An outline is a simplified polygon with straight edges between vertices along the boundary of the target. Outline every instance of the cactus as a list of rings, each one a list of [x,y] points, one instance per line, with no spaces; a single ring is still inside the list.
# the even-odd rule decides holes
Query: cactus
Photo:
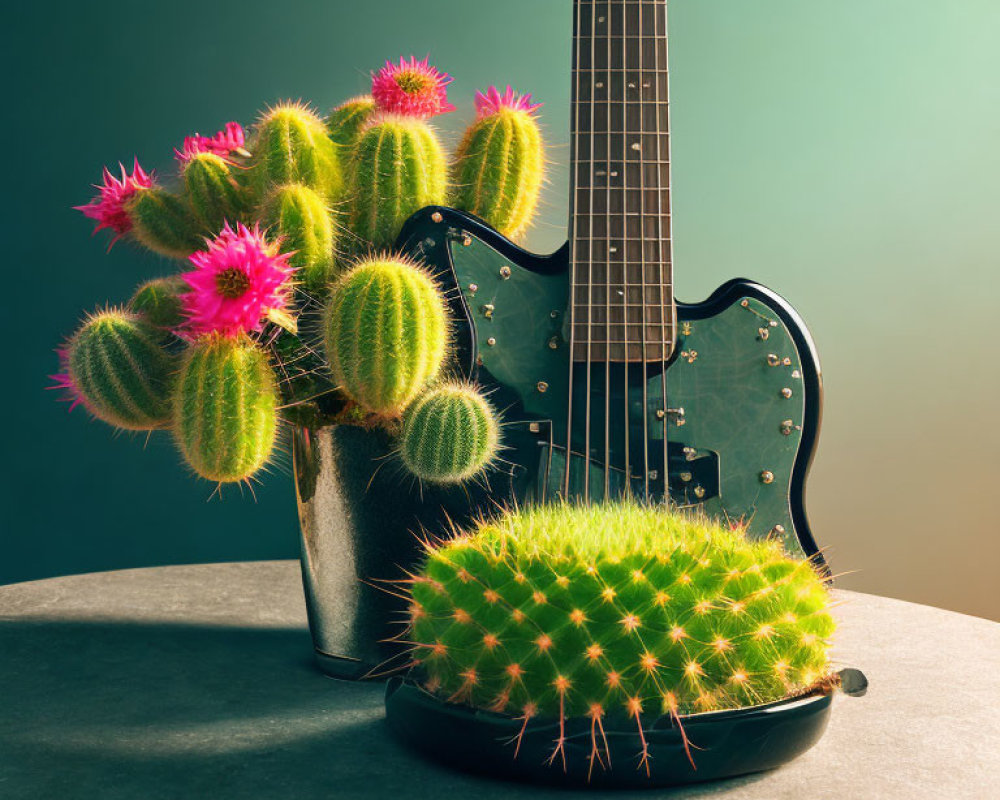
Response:
[[[183,304],[180,296],[189,288],[181,276],[155,279],[142,284],[133,295],[128,304],[130,310],[139,315],[153,327],[163,330],[176,330],[184,321]]]
[[[265,353],[245,337],[229,337],[209,335],[198,340],[185,353],[178,378],[173,411],[174,426],[177,442],[188,464],[201,476],[212,481],[231,482],[248,479],[266,463],[272,452],[276,436],[278,395],[275,376]]]
[[[472,386],[450,383],[432,389],[414,401],[405,413],[400,453],[405,466],[419,479],[438,484],[453,484],[468,480],[483,471],[496,456],[499,444],[499,426],[495,413],[483,395]]]
[[[202,246],[201,228],[189,206],[183,199],[165,189],[155,186],[138,191],[125,205],[131,224],[131,234],[142,244],[153,251],[171,258],[186,258]]]
[[[242,219],[246,209],[245,191],[236,181],[229,163],[222,157],[210,152],[193,153],[182,165],[182,175],[188,199],[196,217],[203,227],[205,233],[217,233],[227,221],[233,226]]]
[[[494,86],[486,93],[477,93],[478,119],[467,131],[457,150],[452,179],[455,187],[451,201],[454,206],[479,216],[506,236],[517,239],[532,221],[537,206],[544,173],[544,157],[541,136],[534,113],[539,105],[530,103],[530,96],[517,96],[509,86],[502,96]]]
[[[316,294],[324,294],[333,276],[334,262],[335,228],[330,209],[317,193],[305,186],[297,184],[289,184],[275,188],[265,202],[261,216],[271,235],[278,238],[284,251],[293,253],[288,263],[297,270],[296,274],[307,291]]]
[[[343,103],[332,110],[326,120],[326,127],[330,138],[340,148],[347,150],[352,148],[361,130],[370,120],[375,111],[375,103],[372,97],[370,95],[353,98]]]
[[[170,393],[176,360],[160,346],[161,334],[135,314],[117,308],[95,313],[86,321],[68,343],[66,351],[69,384],[87,408],[98,418],[117,427],[129,430],[150,430],[165,427],[170,423]]]
[[[342,189],[342,180],[334,143],[329,139],[323,120],[302,104],[282,104],[266,112],[256,127],[252,165],[250,173],[258,197],[264,197],[272,186],[290,183],[300,183],[312,189],[325,199],[337,199]]]
[[[379,248],[392,246],[406,219],[420,208],[445,202],[447,186],[447,167],[441,146],[431,128],[419,118],[386,115],[362,131],[356,146],[354,160],[348,182],[349,211],[348,228],[359,241],[359,246],[364,249],[363,242]]]
[[[599,727],[605,716],[634,717],[641,731],[640,714],[675,716],[764,703],[802,692],[828,676],[828,640],[834,629],[828,592],[811,563],[787,558],[776,541],[749,542],[743,532],[648,506],[624,503],[601,506],[554,505],[524,509],[481,524],[472,532],[430,548],[423,568],[402,586],[411,586],[410,625],[414,656],[426,676],[427,688],[450,700],[524,718],[588,717]]]
[[[346,395],[372,413],[386,417],[397,417],[439,372],[446,355],[448,336],[447,308],[444,297],[431,277],[415,265],[399,259],[375,258],[360,263],[340,278],[333,288],[323,324],[326,354],[336,383]]]

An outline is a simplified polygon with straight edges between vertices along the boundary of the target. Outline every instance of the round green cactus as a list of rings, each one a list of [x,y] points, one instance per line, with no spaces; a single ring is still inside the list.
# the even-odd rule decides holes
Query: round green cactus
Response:
[[[170,424],[170,394],[177,360],[161,347],[161,333],[135,314],[116,309],[94,313],[68,342],[65,355],[71,387],[91,413],[105,422],[126,430],[149,430],[166,427]]]
[[[284,252],[295,251],[288,263],[297,268],[297,274],[306,290],[314,294],[322,294],[328,289],[334,273],[335,226],[331,212],[325,201],[313,190],[300,184],[287,184],[274,189],[265,201],[261,214],[263,223],[270,229],[271,234],[280,238]]]
[[[375,100],[369,95],[350,99],[333,109],[326,120],[327,131],[332,141],[340,147],[346,149],[352,148],[365,124],[370,121],[375,112]]]
[[[348,181],[348,228],[355,237],[359,250],[371,245],[377,248],[389,247],[393,244],[405,221],[418,210],[429,205],[443,204],[447,193],[447,164],[439,141],[427,123],[417,118],[398,116],[383,116],[363,130],[357,142]]]
[[[343,275],[333,287],[324,320],[325,350],[336,383],[345,394],[368,411],[384,417],[398,417],[439,372],[446,357],[449,333],[446,301],[432,277],[415,265],[399,259],[377,258],[362,262]]]
[[[182,176],[187,196],[194,214],[207,233],[218,233],[226,222],[233,225],[242,220],[246,209],[246,192],[237,182],[230,165],[224,158],[209,152],[192,154],[182,167]]]
[[[405,412],[400,452],[403,462],[412,473],[422,480],[438,484],[451,484],[463,482],[482,472],[496,457],[499,445],[499,425],[495,413],[486,399],[475,387],[463,384],[449,383],[434,388],[415,400]]]
[[[329,139],[323,120],[302,104],[281,104],[267,111],[256,127],[250,176],[259,199],[264,197],[273,186],[295,183],[306,185],[325,199],[337,199],[342,189],[342,179],[334,143]]]
[[[152,251],[171,258],[184,259],[204,245],[203,230],[186,201],[165,189],[155,186],[147,189],[140,189],[126,204],[125,209],[132,224],[131,232],[135,239]]]
[[[178,378],[173,411],[176,439],[184,457],[197,474],[212,481],[231,482],[246,480],[264,466],[272,453],[276,437],[278,396],[275,376],[266,354],[248,339],[209,335],[194,343],[185,353]]]
[[[509,87],[503,96],[495,88],[478,96],[479,118],[468,129],[457,150],[453,170],[453,189],[452,205],[482,218],[506,236],[517,239],[534,219],[544,175],[544,155],[541,135],[530,98],[517,96]]]
[[[788,559],[777,542],[749,542],[743,532],[649,506],[622,503],[602,506],[560,505],[527,508],[478,525],[474,531],[430,549],[424,565],[409,582],[412,652],[425,676],[427,688],[447,699],[524,718],[590,717],[598,726],[607,717],[673,716],[767,703],[804,691],[829,675],[828,640],[834,630],[828,591],[810,562]]]
[[[181,299],[181,295],[189,289],[188,285],[179,275],[170,277],[155,279],[142,284],[133,295],[128,304],[129,309],[140,316],[153,327],[163,330],[174,330],[181,326],[185,318]]]

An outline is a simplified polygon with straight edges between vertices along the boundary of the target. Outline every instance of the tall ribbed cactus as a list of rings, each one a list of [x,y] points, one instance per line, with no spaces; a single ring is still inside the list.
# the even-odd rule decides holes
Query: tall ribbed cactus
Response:
[[[810,563],[788,559],[776,542],[749,542],[741,532],[651,507],[619,504],[593,507],[557,505],[521,510],[482,524],[470,533],[432,548],[414,580],[401,584],[411,588],[411,630],[405,637],[418,643],[412,652],[425,675],[427,688],[451,701],[531,719],[589,718],[597,730],[607,717],[646,719],[765,703],[802,691],[828,675],[828,640],[834,629],[827,589]]]
[[[448,326],[445,300],[434,280],[417,266],[398,259],[378,258],[362,262],[340,278],[333,288],[324,321],[325,350],[335,381],[343,392],[368,411],[385,417],[397,417],[439,372],[446,355],[448,340]]]
[[[530,103],[530,96],[517,96],[509,86],[502,96],[494,86],[488,92],[477,94],[478,119],[467,131],[457,150],[453,172],[453,194],[451,202],[456,207],[479,216],[508,237],[515,238],[521,235],[533,219],[539,198],[544,172],[544,154],[541,136],[534,112],[539,105]]]
[[[94,313],[68,342],[65,357],[71,386],[91,413],[114,426],[130,430],[150,430],[168,426],[170,422],[170,393],[177,360],[161,347],[161,333],[134,314],[116,309]]]
[[[335,146],[328,136],[323,120],[302,104],[284,104],[272,108],[263,115],[255,130],[251,175],[258,197],[264,197],[273,186],[294,183],[299,183],[309,187],[326,199],[337,199],[342,189],[342,180]]]
[[[195,342],[185,353],[178,378],[173,411],[176,440],[189,465],[201,476],[212,481],[229,482],[245,480],[265,465],[272,452],[276,436],[278,395],[275,377],[266,354],[247,338],[209,335]]]
[[[354,144],[362,128],[371,118],[375,112],[375,100],[369,95],[352,98],[332,110],[326,120],[327,131],[332,141],[340,147],[349,150]]]
[[[357,240],[356,246],[363,251],[368,244],[379,248],[392,246],[406,219],[420,208],[445,202],[447,186],[447,166],[441,146],[431,128],[422,119],[400,116],[384,116],[365,128],[357,142],[348,183],[348,228]]]
[[[142,244],[154,252],[173,258],[185,258],[204,245],[203,229],[196,219],[188,203],[183,199],[165,189],[155,186],[137,192],[127,203],[125,207],[132,226],[131,233]]]
[[[294,251],[288,263],[297,269],[297,276],[307,291],[316,294],[324,294],[333,276],[334,266],[335,227],[333,217],[327,204],[315,191],[299,184],[287,184],[274,189],[265,201],[261,213],[262,221],[272,237],[276,237],[281,241],[282,251]]]
[[[449,484],[463,482],[482,472],[496,456],[499,444],[499,426],[495,413],[483,395],[473,386],[455,383],[447,383],[429,391],[415,400],[405,412],[400,454],[405,465],[417,477],[430,483]]]
[[[232,226],[243,219],[247,204],[245,189],[239,185],[233,173],[233,169],[227,160],[213,153],[201,152],[190,156],[182,166],[182,175],[189,202],[196,217],[202,225],[206,234],[218,233],[227,221]]]
[[[128,304],[130,310],[139,315],[153,327],[165,330],[174,330],[180,327],[184,320],[183,307],[181,296],[189,287],[179,275],[156,279],[143,283],[134,293]]]

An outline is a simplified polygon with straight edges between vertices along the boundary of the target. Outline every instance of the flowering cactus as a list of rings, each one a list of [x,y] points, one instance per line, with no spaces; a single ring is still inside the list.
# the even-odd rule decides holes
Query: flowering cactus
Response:
[[[409,638],[428,690],[447,700],[520,717],[526,726],[534,719],[590,718],[595,730],[592,759],[598,756],[606,717],[633,718],[642,738],[642,719],[665,714],[673,716],[766,703],[806,691],[829,673],[828,640],[834,630],[828,591],[811,563],[789,559],[776,542],[749,542],[742,531],[640,505],[623,503],[603,506],[556,505],[523,509],[480,524],[470,532],[429,549],[424,566],[404,586],[411,593]],[[556,740],[553,756],[564,755],[562,739]],[[645,766],[649,755],[644,748],[638,763]]]
[[[133,237],[144,246],[156,253],[171,258],[185,259],[201,246],[203,229],[196,219],[186,200],[161,187],[154,186],[136,192],[126,203],[125,207],[129,217]]]
[[[363,250],[365,244],[379,248],[391,247],[407,218],[423,207],[443,203],[446,197],[447,171],[445,156],[435,134],[425,122],[415,117],[383,116],[364,130],[357,143],[347,189],[349,201],[347,227],[354,236],[357,248]]]
[[[437,484],[453,484],[463,482],[483,472],[496,457],[499,445],[499,426],[495,413],[485,398],[475,387],[454,383],[448,383],[429,391],[414,401],[405,413],[400,453],[405,466],[421,480]]]
[[[189,160],[198,153],[210,153],[230,161],[235,156],[246,157],[250,155],[245,149],[245,134],[242,126],[235,122],[228,122],[223,130],[210,137],[202,136],[197,133],[184,139],[183,145],[180,150],[175,149],[175,156],[182,163]]]
[[[246,193],[236,180],[229,162],[224,158],[212,152],[200,152],[192,154],[182,162],[182,176],[188,200],[195,216],[207,233],[217,232],[227,223],[233,225],[242,220],[247,209]]]
[[[179,276],[155,279],[142,284],[133,295],[128,304],[129,309],[155,328],[166,331],[171,331],[180,327],[184,321],[182,295],[188,288],[186,282]]]
[[[176,368],[175,358],[162,348],[159,332],[135,314],[117,309],[110,309],[92,315],[69,341],[64,350],[65,372],[53,377],[58,385],[70,394],[72,405],[82,404],[96,417],[116,427],[128,430],[150,430],[168,426],[170,419],[170,393],[173,373]]]
[[[309,187],[326,199],[336,199],[343,187],[335,146],[328,136],[322,119],[303,104],[281,104],[267,111],[256,126],[253,147],[251,174],[258,197],[263,197],[274,186],[292,183],[299,183]]]
[[[541,136],[534,113],[542,104],[532,104],[530,95],[518,95],[508,86],[502,95],[495,86],[476,96],[477,120],[467,131],[457,150],[453,173],[454,188],[452,201],[455,206],[481,217],[506,236],[516,238],[522,234],[535,215],[544,173],[544,157]]]
[[[232,338],[216,334],[210,334],[199,339],[186,351],[180,368],[173,410],[173,418],[176,440],[187,462],[198,475],[211,481],[232,482],[247,480],[264,466],[272,453],[276,436],[278,395],[274,373],[264,352],[244,336]]]
[[[374,258],[356,265],[334,285],[323,324],[326,354],[336,383],[342,392],[370,413],[388,418],[398,418],[410,403],[440,371],[447,353],[448,333],[447,310],[443,295],[432,278],[415,265],[399,259]]]

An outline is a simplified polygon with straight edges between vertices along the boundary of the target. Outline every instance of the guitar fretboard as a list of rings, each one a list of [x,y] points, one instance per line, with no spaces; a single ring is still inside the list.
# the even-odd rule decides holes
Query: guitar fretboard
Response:
[[[675,323],[671,252],[670,159],[666,0],[576,0],[574,40],[571,233],[573,358],[578,361],[659,361],[668,358],[673,346]]]

